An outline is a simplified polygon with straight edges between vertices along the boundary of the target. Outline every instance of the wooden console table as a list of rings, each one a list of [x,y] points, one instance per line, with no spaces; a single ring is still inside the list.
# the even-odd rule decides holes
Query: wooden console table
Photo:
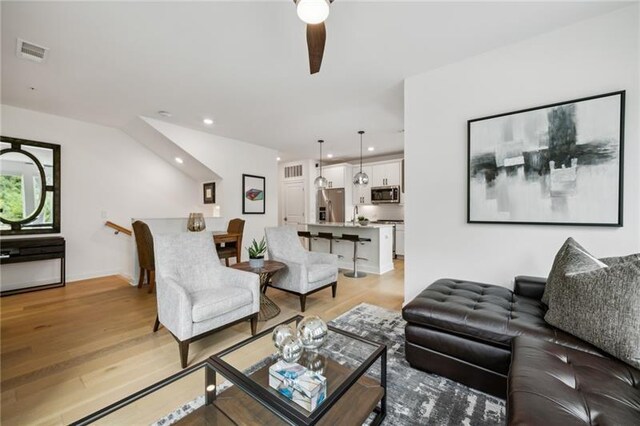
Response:
[[[44,237],[38,238],[3,239],[0,242],[0,265],[36,261],[56,259],[60,259],[60,281],[55,283],[34,286],[11,290],[1,291],[0,296],[4,296],[46,289],[65,286],[66,281],[65,276],[66,245],[63,237]]]

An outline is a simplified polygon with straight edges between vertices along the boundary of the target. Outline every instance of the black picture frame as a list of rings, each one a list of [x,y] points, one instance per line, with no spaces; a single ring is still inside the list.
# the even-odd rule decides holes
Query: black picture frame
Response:
[[[27,217],[19,221],[10,221],[0,218],[0,220],[3,224],[10,225],[11,229],[0,229],[0,235],[29,235],[61,233],[61,146],[56,144],[4,136],[0,136],[0,142],[11,144],[10,148],[0,150],[0,155],[14,152],[24,154],[32,160],[38,169],[42,184],[42,194],[39,205],[36,210]],[[22,148],[30,148],[28,147],[41,148],[51,150],[52,154],[52,159],[53,177],[51,185],[46,185],[44,167],[36,156]],[[44,209],[46,193],[52,193],[52,222],[46,226],[39,226],[32,223]]]
[[[212,182],[208,183],[204,183],[203,186],[203,203],[206,204],[215,204],[216,201],[215,182]]]
[[[266,179],[262,176],[247,174],[242,174],[242,214],[265,214],[266,208]]]
[[[525,225],[581,226],[616,227],[623,227],[623,219],[624,179],[624,135],[625,113],[625,102],[626,90],[617,91],[560,102],[529,108],[473,119],[467,121],[467,224],[500,224]],[[472,204],[471,189],[473,169],[472,171],[472,125],[477,122],[499,118],[512,115],[526,113],[543,109],[548,109],[573,104],[595,100],[608,97],[615,97],[619,97],[619,122],[618,151],[617,155],[618,163],[618,193],[616,221],[610,223],[588,222],[560,221],[528,221],[482,220],[472,219]]]

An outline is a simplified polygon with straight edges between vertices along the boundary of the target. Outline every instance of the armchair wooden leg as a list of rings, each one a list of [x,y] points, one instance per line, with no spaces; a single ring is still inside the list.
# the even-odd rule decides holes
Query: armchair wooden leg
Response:
[[[225,258],[225,263],[226,267],[229,267],[230,266],[229,259],[230,258]]]
[[[140,288],[143,286],[144,282],[144,278],[145,270],[141,268],[140,269],[139,278],[137,287]]]
[[[332,297],[334,298],[336,297],[337,287],[337,282],[334,282],[332,285]]]
[[[258,316],[257,312],[250,320],[251,326],[251,332],[252,336],[255,336],[257,331]]]
[[[179,346],[179,349],[181,362],[181,366],[182,368],[186,368],[187,367],[187,363],[189,346],[189,341],[180,341],[178,342]]]
[[[160,324],[158,315],[157,314],[154,325],[153,330],[154,333],[158,331]]]
[[[155,271],[150,271],[148,272],[149,280],[149,288],[148,292],[149,294],[153,293],[155,286]]]
[[[306,296],[305,294],[301,294],[300,297],[301,312],[305,312],[306,300]]]

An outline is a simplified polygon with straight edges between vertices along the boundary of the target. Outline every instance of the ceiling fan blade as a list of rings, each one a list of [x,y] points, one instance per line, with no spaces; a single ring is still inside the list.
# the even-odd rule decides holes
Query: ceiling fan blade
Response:
[[[320,23],[318,24],[307,24],[307,41],[309,56],[310,74],[314,74],[320,71],[324,50],[326,38],[326,29],[324,23]]]

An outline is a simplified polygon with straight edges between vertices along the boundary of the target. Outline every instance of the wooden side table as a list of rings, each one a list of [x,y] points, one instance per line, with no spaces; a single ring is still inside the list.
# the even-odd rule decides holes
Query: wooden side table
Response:
[[[260,309],[258,319],[260,321],[266,321],[275,317],[281,312],[280,308],[269,298],[264,293],[265,288],[275,273],[287,267],[285,264],[281,262],[269,260],[264,260],[264,266],[260,268],[255,268],[251,267],[249,262],[242,262],[232,265],[231,268],[244,271],[258,274],[260,279],[260,293],[261,297],[260,304]]]

